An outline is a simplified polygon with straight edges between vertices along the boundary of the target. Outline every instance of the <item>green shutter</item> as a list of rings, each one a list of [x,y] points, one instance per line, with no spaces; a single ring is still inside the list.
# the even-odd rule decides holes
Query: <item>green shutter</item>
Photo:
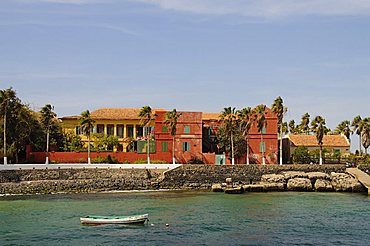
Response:
[[[162,152],[168,152],[168,142],[162,142]]]
[[[167,133],[168,131],[168,126],[162,126],[162,133]]]
[[[187,152],[190,151],[190,142],[183,142],[183,147],[182,145],[183,149],[182,147],[183,151],[183,152]]]
[[[266,143],[264,142],[260,142],[260,152],[266,152]]]
[[[190,126],[184,126],[184,133],[190,133]]]

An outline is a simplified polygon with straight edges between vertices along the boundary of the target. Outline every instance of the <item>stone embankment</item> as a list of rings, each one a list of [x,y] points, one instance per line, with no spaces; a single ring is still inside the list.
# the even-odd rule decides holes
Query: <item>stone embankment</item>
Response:
[[[251,165],[185,165],[171,170],[141,169],[58,169],[36,170],[0,170],[0,194],[25,194],[69,192],[88,192],[122,190],[144,190],[167,189],[178,189],[211,190],[212,184],[218,183],[222,191],[222,183],[228,178],[237,181],[236,185],[242,186],[247,191],[278,191],[293,190],[310,191],[314,190],[321,191],[361,191],[365,190],[355,179],[345,173],[346,166],[341,165]],[[368,170],[370,166],[363,166],[363,170]]]
[[[269,174],[263,175],[261,181],[256,184],[251,184],[241,185],[245,191],[324,191],[326,192],[331,191],[354,192],[364,192],[365,188],[358,182],[358,180],[345,173],[338,173],[332,172],[330,175],[325,173],[319,172],[311,172],[307,173],[294,171],[287,171],[280,174]],[[222,187],[225,187],[224,184],[221,184]],[[218,188],[217,191],[221,191]]]
[[[47,170],[16,170],[0,171],[0,194],[43,194],[63,192],[73,193],[78,192],[92,192],[101,191],[124,190],[140,190],[159,189],[157,180],[162,178],[163,170],[141,169],[49,169]]]

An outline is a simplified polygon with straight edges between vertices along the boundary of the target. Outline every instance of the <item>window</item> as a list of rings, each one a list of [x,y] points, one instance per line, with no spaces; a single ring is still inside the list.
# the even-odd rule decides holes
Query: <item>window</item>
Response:
[[[123,138],[124,136],[124,126],[122,125],[117,125],[117,135],[119,138]]]
[[[137,137],[143,137],[143,127],[139,126],[141,127],[137,127]]]
[[[162,142],[162,152],[168,152],[168,142]]]
[[[261,133],[264,134],[266,133],[266,126],[263,126]]]
[[[190,133],[190,126],[184,126],[184,133]]]
[[[82,127],[78,126],[77,125],[75,131],[76,129],[76,135],[78,135],[82,134]]]
[[[108,136],[113,135],[114,135],[114,125],[107,125],[107,135],[110,135]]]
[[[339,150],[341,149],[335,149],[333,150],[334,154],[339,155],[341,151]]]
[[[152,132],[154,128],[150,126],[148,127],[144,127],[144,135],[146,136],[151,135]]]
[[[266,143],[261,141],[260,144],[260,152],[266,152]]]
[[[133,130],[133,126],[132,125],[128,125],[127,128],[127,137],[129,137],[133,138],[133,135],[134,131]]]
[[[104,133],[104,125],[102,124],[98,124],[97,127],[97,133],[105,134]]]
[[[168,131],[168,126],[162,126],[162,133],[167,133]]]
[[[190,142],[183,142],[183,152],[189,152],[190,150]]]

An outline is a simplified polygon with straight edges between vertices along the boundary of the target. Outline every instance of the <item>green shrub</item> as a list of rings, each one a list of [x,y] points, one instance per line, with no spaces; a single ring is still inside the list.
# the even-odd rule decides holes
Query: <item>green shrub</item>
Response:
[[[92,163],[99,163],[97,164],[101,163],[105,163],[106,160],[104,160],[106,159],[100,156],[96,156],[98,157],[92,159]]]
[[[298,146],[294,151],[292,155],[293,163],[296,164],[307,164],[311,162],[311,159],[310,154],[307,148],[307,147],[302,146]]]
[[[151,160],[151,164],[166,164],[169,162],[162,160]]]
[[[147,162],[147,160],[143,159],[138,159],[133,163],[136,164],[146,164]]]

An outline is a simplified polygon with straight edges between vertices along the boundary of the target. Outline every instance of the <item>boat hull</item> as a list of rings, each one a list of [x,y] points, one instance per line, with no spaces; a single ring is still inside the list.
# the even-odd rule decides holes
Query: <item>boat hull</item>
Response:
[[[115,224],[144,224],[147,220],[148,222],[148,214],[142,214],[144,215],[124,216],[88,216],[80,218],[80,220],[81,224],[86,225],[94,225]]]

